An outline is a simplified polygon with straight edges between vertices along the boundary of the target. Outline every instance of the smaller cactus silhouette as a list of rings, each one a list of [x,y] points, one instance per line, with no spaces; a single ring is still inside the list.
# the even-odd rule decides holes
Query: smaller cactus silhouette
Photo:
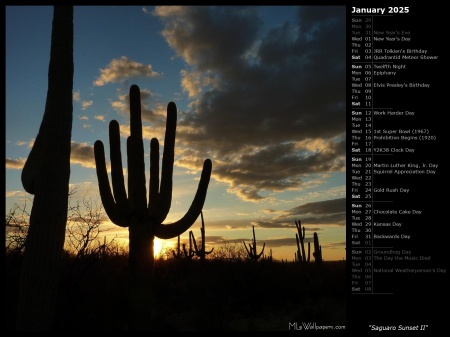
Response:
[[[178,236],[176,249],[172,249],[172,256],[177,260],[179,260],[183,258],[191,259],[195,254],[192,248],[191,240],[190,238],[189,245],[189,251],[186,247],[186,243],[181,244],[180,240],[180,236]]]
[[[269,255],[266,256],[264,253],[263,258],[263,260],[267,261],[271,261],[269,262],[273,261],[272,250],[271,248],[269,251]]]
[[[179,259],[181,258],[180,237],[178,234],[177,241],[177,245],[176,249],[172,249],[172,254],[175,259]]]
[[[244,246],[248,254],[248,256],[251,260],[256,261],[261,257],[264,251],[265,246],[265,242],[263,245],[263,247],[260,253],[258,255],[257,253],[256,246],[256,242],[255,231],[254,226],[252,226],[253,232],[253,237],[252,244],[248,244],[248,248],[247,245],[243,240]]]
[[[295,255],[295,260],[302,263],[308,263],[310,260],[310,242],[308,242],[308,255],[306,258],[304,245],[305,231],[305,227],[301,228],[301,221],[299,220],[295,222],[298,233],[296,233],[297,248],[297,252]]]
[[[319,245],[318,233],[314,232],[314,250],[313,255],[315,259],[316,264],[321,264],[323,260],[322,257],[322,252],[321,245]]]
[[[191,238],[189,241],[189,249],[186,249],[186,245],[184,242],[182,245],[183,253],[185,258],[190,259],[188,260],[192,259],[195,254],[195,253],[192,248]]]
[[[202,224],[201,231],[201,236],[202,240],[201,242],[201,246],[199,249],[198,247],[192,230],[189,231],[190,239],[190,245],[191,247],[193,243],[193,251],[201,260],[205,260],[205,256],[212,253],[214,249],[213,247],[210,251],[205,251],[205,241],[206,243],[205,234],[205,227],[203,213],[202,211],[200,212]]]

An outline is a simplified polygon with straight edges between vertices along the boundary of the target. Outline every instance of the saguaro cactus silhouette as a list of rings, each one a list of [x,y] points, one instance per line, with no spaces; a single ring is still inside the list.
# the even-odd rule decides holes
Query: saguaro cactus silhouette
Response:
[[[296,257],[296,261],[303,263],[306,263],[310,261],[310,242],[308,242],[308,256],[306,257],[304,245],[305,231],[305,227],[301,228],[301,221],[299,221],[301,220],[295,221],[298,233],[296,233],[297,250]]]
[[[262,255],[264,251],[265,246],[265,242],[263,245],[263,247],[260,253],[258,255],[257,253],[256,246],[256,242],[255,231],[254,226],[252,226],[253,232],[253,237],[252,244],[248,244],[248,248],[247,245],[244,240],[243,243],[248,255],[248,257],[252,260],[257,261]]]
[[[151,286],[154,267],[154,253],[153,244],[155,236],[161,239],[167,239],[176,237],[189,229],[198,217],[203,207],[211,174],[212,164],[210,159],[205,159],[198,188],[192,204],[186,214],[179,220],[170,224],[162,224],[170,210],[172,195],[172,182],[177,113],[176,105],[172,102],[168,103],[163,158],[162,156],[161,184],[159,177],[159,143],[156,137],[150,140],[150,171],[148,201],[147,198],[141,113],[140,90],[137,85],[132,85],[129,92],[130,112],[130,135],[127,140],[128,170],[128,197],[125,189],[121,156],[119,124],[113,119],[109,125],[109,134],[111,165],[112,193],[106,168],[104,146],[100,140],[96,141],[94,145],[95,158],[100,194],[104,208],[111,221],[120,227],[129,227],[129,264],[132,274],[132,289],[131,309],[132,329],[145,329],[149,318],[151,302]]]
[[[172,254],[175,259],[180,259],[181,257],[182,250],[181,249],[180,236],[178,236],[177,239],[177,246],[176,250],[173,250],[172,248]]]
[[[180,236],[178,236],[176,249],[172,249],[172,255],[175,259],[179,260],[183,258],[183,257],[187,259],[191,259],[195,254],[192,248],[192,242],[193,241],[189,240],[189,246],[188,250],[186,247],[186,243],[181,243],[180,240]]]
[[[322,257],[322,252],[321,245],[319,245],[318,233],[314,232],[314,250],[313,255],[315,259],[316,264],[321,264],[323,260]]]
[[[213,252],[214,248],[210,248],[212,249],[208,251],[206,251],[205,246],[206,241],[205,234],[205,226],[204,221],[203,212],[201,212],[202,227],[201,228],[201,236],[202,240],[200,249],[197,245],[197,243],[194,235],[192,230],[190,231],[189,232],[190,240],[193,244],[195,254],[203,261],[205,260],[205,256],[210,254]]]
[[[67,217],[70,171],[71,138],[73,109],[72,102],[73,76],[73,6],[54,6],[48,79],[48,87],[45,110],[38,134],[23,169],[21,178],[24,189],[29,193],[34,195],[21,275],[18,307],[17,330],[49,331],[52,327],[57,295],[57,291],[61,267]]]

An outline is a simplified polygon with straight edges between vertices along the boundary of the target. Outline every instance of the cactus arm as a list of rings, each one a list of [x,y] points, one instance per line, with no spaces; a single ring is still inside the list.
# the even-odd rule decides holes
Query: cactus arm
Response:
[[[202,247],[204,251],[205,245],[205,233],[204,222],[203,211],[200,212],[200,213],[202,225],[200,229],[202,238]]]
[[[156,222],[161,223],[165,220],[170,209],[172,197],[173,180],[172,182],[174,159],[174,152],[176,131],[177,113],[176,105],[172,102],[170,102],[167,107],[166,131],[165,132],[164,146],[161,173],[161,181],[160,192],[157,203],[155,216]]]
[[[300,220],[296,221],[295,220],[295,224],[298,232],[299,245],[298,243],[299,250],[299,254],[298,254],[300,258],[299,262],[306,262],[306,257],[304,245],[305,231],[305,227],[302,229]],[[301,253],[300,251],[301,248]]]
[[[189,258],[189,253],[186,248],[186,244],[184,242],[182,245],[182,249],[185,257]]]
[[[245,240],[244,242],[243,240],[244,246],[250,258],[253,256],[252,251],[251,245],[249,243],[250,248],[248,248],[246,242],[245,244]]]
[[[212,169],[212,163],[210,159],[206,159],[204,162],[203,168],[200,180],[196,194],[192,203],[189,209],[183,218],[174,223],[168,224],[155,224],[155,230],[154,235],[161,239],[167,239],[175,237],[180,235],[192,226],[200,214],[203,207],[206,196],[210,178]]]
[[[202,248],[203,256],[211,254],[214,249],[214,246],[210,251],[206,251],[206,244],[205,227],[203,213],[201,210],[200,215],[201,215],[202,227],[200,228],[201,232],[202,240]]]
[[[263,247],[261,252],[259,252],[261,253],[257,255],[257,259],[259,259],[262,255],[264,251],[265,247],[265,243],[263,243]],[[256,250],[256,247],[255,248]]]
[[[303,261],[306,262],[306,257],[304,245],[305,231],[305,227],[303,227],[303,230],[301,238],[301,245],[302,251]],[[300,220],[299,223],[300,225]]]
[[[153,213],[155,209],[158,197],[159,191],[159,143],[156,138],[152,138],[150,142],[150,179],[149,194],[148,207],[149,215]]]
[[[253,253],[253,257],[256,257],[257,256],[256,247],[256,238],[254,226],[252,226],[253,234],[253,247],[252,245]]]
[[[308,253],[307,262],[310,262],[310,242],[308,242]]]
[[[205,248],[206,241],[205,234],[205,229],[203,213],[201,210],[200,215],[201,215],[202,227],[200,228],[202,241],[201,242],[201,248],[199,249],[196,242],[192,229],[189,233],[190,239],[190,245],[193,241],[194,247],[194,252],[201,260],[205,260],[206,255],[211,254],[214,248],[213,247],[210,251],[206,251]]]
[[[176,251],[174,250],[172,250],[173,256],[178,259],[181,258],[180,240],[180,236],[178,236],[177,243],[177,247]],[[185,250],[184,246],[183,247]]]
[[[301,262],[302,260],[300,248],[300,243],[298,234],[296,232],[296,239],[297,247],[297,251],[295,257],[296,255],[296,261]]]
[[[189,238],[189,251],[186,250],[186,245],[183,246],[183,249],[186,257],[190,259],[191,258],[193,257],[195,253],[192,247],[192,236],[194,236],[190,233],[193,231],[190,231]]]
[[[200,230],[201,230],[202,242],[202,248],[201,250],[205,256],[206,255],[211,254],[214,249],[214,246],[210,251],[206,251],[206,243],[205,230],[203,226]],[[201,211],[202,220],[203,222],[203,215]]]
[[[126,216],[130,214],[130,209],[125,188],[123,173],[122,159],[121,155],[120,140],[120,130],[118,122],[116,120],[112,120],[109,125],[110,158],[111,160],[111,177],[114,196],[118,210],[118,212]]]
[[[135,207],[138,212],[142,214],[147,210],[146,184],[144,156],[144,150],[142,136],[141,106],[140,99],[140,88],[136,85],[132,85],[129,92],[130,106],[130,135],[127,142],[127,149],[129,168],[129,197],[132,202],[132,207]]]
[[[257,261],[262,255],[264,251],[265,246],[265,242],[263,245],[263,247],[260,253],[259,254],[257,253],[256,244],[256,239],[254,226],[252,226],[253,235],[252,244],[249,243],[248,246],[250,248],[247,248],[245,241],[243,241],[245,249],[247,250],[248,256],[251,260]]]
[[[297,257],[299,258],[299,262],[301,262],[305,263],[310,261],[310,244],[308,241],[308,257],[306,257],[305,249],[304,245],[305,233],[305,227],[301,228],[301,221],[299,220],[295,222],[298,233],[296,235],[298,251]]]
[[[128,225],[126,220],[119,212],[113,197],[110,186],[106,168],[104,146],[102,141],[97,140],[94,145],[94,150],[98,183],[101,198],[103,206],[111,221],[116,224],[122,227],[127,227]]]
[[[193,244],[194,248],[194,250],[197,255],[198,256],[200,252],[199,251],[194,235],[192,231],[189,231],[189,233],[190,239]]]

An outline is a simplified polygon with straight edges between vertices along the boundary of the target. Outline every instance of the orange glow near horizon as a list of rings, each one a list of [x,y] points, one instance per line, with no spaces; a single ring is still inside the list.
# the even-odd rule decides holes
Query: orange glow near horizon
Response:
[[[266,245],[264,255],[269,256],[271,248],[272,250],[272,255],[274,260],[294,261],[297,247],[295,246],[270,247],[270,245]],[[177,243],[177,238],[163,240],[155,237],[154,240],[154,257],[159,258],[166,253],[176,248]],[[341,261],[346,259],[346,252],[345,247],[333,248],[327,246],[326,241],[322,245],[323,254],[322,254],[324,261]],[[121,237],[119,238],[115,238],[123,248],[128,249],[128,237]],[[220,243],[216,243],[210,247],[216,247],[216,251],[220,247]],[[314,259],[311,251],[310,258],[312,262]],[[114,237],[109,235],[107,238],[108,241]],[[258,250],[259,252],[262,246],[258,245]]]
[[[159,257],[161,253],[161,251],[164,245],[162,240],[155,238],[154,241],[154,254],[153,254],[155,258]]]
[[[173,249],[173,245],[172,241],[168,240],[162,240],[158,238],[155,237],[154,242],[154,256],[155,258],[159,258],[162,254],[163,256],[166,251]]]

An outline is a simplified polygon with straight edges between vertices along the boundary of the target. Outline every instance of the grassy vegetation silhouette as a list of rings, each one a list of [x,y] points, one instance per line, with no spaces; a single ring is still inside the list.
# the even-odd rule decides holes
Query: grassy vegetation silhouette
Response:
[[[83,195],[80,200],[78,194],[79,186],[74,186],[70,189],[68,198],[67,219],[65,235],[64,250],[63,254],[68,254],[77,258],[107,251],[112,252],[118,250],[118,243],[115,239],[115,237],[106,239],[106,232],[111,228],[105,228],[101,226],[101,221],[104,216],[102,205],[98,201],[99,197],[90,197]],[[30,207],[33,203],[33,198],[28,196],[19,203],[15,203],[6,215],[5,220],[5,252],[7,256],[22,255],[25,250],[26,242],[29,229],[30,215]]]
[[[243,243],[221,242],[203,261],[198,257],[177,259],[170,248],[164,248],[155,260],[153,285],[158,291],[154,293],[152,317],[148,317],[147,329],[151,331],[287,331],[291,322],[313,322],[326,325],[343,325],[345,321],[345,261],[323,262],[320,266],[315,263],[301,264],[294,260],[289,262],[266,258],[261,258],[256,261],[250,259]],[[76,245],[83,253],[68,245],[63,256],[63,265],[59,288],[53,331],[80,331],[128,331],[133,330],[129,325],[129,289],[125,285],[129,282],[128,247],[120,245],[113,240],[102,243],[98,240],[90,240],[81,234],[86,244]],[[18,301],[18,280],[24,252],[14,250],[14,245],[8,245],[14,253],[6,254],[6,305],[6,331],[15,331],[16,310]],[[79,226],[88,226],[81,233],[95,230],[95,223],[102,209],[93,201],[85,212],[74,212],[70,221],[80,220],[80,215],[87,217],[79,222]],[[17,226],[25,226],[18,233],[26,233],[27,223],[17,210],[27,211],[24,204],[13,208],[6,218],[15,230]],[[69,209],[77,209],[78,203],[72,206],[69,201]],[[67,230],[66,236],[73,235],[73,231]]]
[[[157,258],[155,262],[154,285],[156,289],[152,316],[148,318],[148,330],[153,331],[288,331],[290,322],[315,322],[319,325],[345,325],[345,287],[345,261],[324,262],[320,267],[314,263],[303,265],[293,261],[289,262],[272,261],[261,259],[256,262],[239,252],[243,245],[227,245],[228,255],[212,258],[212,254],[202,262],[198,259]],[[105,254],[88,254],[78,259],[72,254],[65,254],[53,330],[63,332],[123,332],[130,331],[128,319],[128,303],[129,289],[123,286],[129,281],[128,250],[108,250]],[[20,272],[21,254],[7,259],[6,286],[6,302],[9,309],[17,306],[17,280]],[[15,326],[10,323],[14,320],[15,310],[6,310],[6,331],[14,331]],[[216,246],[214,252],[221,251],[224,247]],[[242,258],[227,259],[234,254]]]

